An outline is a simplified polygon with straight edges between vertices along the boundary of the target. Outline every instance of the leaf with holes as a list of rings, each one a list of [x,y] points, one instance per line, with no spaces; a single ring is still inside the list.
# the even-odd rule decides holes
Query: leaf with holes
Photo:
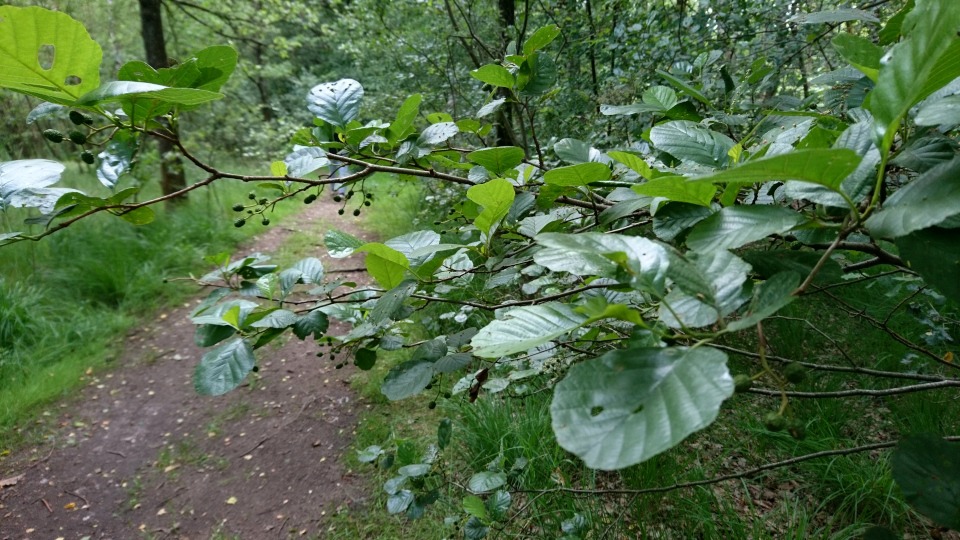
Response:
[[[707,426],[716,419],[721,403],[733,394],[734,384],[726,365],[727,356],[714,348],[636,348],[611,351],[598,358],[574,365],[564,379],[556,386],[551,406],[552,426],[559,445],[581,458],[588,467],[605,470],[620,469],[646,460],[676,445],[689,435]]]
[[[37,7],[20,8],[9,6],[0,6],[0,86],[57,104],[70,105],[84,94],[99,87],[99,69],[102,58],[101,48],[91,37],[82,24],[63,12],[56,12]]]

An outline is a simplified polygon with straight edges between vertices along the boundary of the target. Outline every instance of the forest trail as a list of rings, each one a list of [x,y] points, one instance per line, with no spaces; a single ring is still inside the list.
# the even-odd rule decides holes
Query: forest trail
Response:
[[[335,361],[317,357],[317,342],[299,340],[291,335],[281,347],[266,346],[258,352],[259,372],[234,391],[220,397],[198,396],[192,386],[192,371],[205,350],[194,345],[194,326],[188,319],[194,300],[158,315],[158,319],[130,332],[116,369],[88,375],[89,383],[75,395],[49,407],[45,415],[60,415],[44,443],[7,459],[0,467],[0,479],[16,479],[15,485],[0,488],[0,539],[126,540],[135,538],[193,540],[239,536],[244,539],[312,537],[324,529],[324,517],[363,498],[360,483],[339,459],[353,439],[358,403],[347,382],[353,369],[334,369]],[[237,250],[238,254],[274,252],[297,228],[317,231],[316,255],[328,270],[363,267],[357,258],[331,260],[322,246],[322,225],[333,223],[346,232],[363,237],[355,221],[336,216],[338,206],[324,196],[285,223],[273,227]],[[335,335],[348,332],[347,324],[333,322],[330,332]],[[366,273],[350,275],[362,282]]]

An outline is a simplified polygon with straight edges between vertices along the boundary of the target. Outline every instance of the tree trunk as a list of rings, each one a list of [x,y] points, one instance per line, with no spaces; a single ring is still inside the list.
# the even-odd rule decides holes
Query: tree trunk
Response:
[[[170,67],[166,51],[161,10],[161,0],[139,0],[141,17],[142,35],[148,64],[157,69]],[[157,143],[161,161],[161,190],[164,195],[170,194],[186,187],[186,180],[182,161],[176,152],[173,144],[167,140],[158,138]],[[174,199],[169,199],[168,202],[185,200],[185,195]]]

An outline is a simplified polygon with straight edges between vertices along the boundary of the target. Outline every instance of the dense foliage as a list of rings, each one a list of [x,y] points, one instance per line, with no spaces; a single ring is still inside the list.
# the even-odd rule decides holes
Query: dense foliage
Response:
[[[0,7],[0,87],[43,100],[27,121],[66,114],[74,128],[44,131],[47,141],[75,147],[88,162],[99,145],[98,178],[112,190],[135,163],[143,137],[165,138],[208,177],[176,193],[135,203],[136,186],[102,198],[55,187],[64,165],[44,159],[0,163],[0,205],[38,208],[42,233],[3,233],[0,244],[41,239],[94,214],[110,213],[137,225],[153,220],[152,205],[226,179],[254,184],[248,200],[235,203],[237,228],[290,199],[312,202],[334,183],[345,187],[328,195],[355,215],[373,202],[364,182],[377,172],[450,185],[442,232],[423,230],[371,244],[334,229],[323,240],[335,259],[362,252],[376,288],[330,278],[315,257],[280,270],[260,254],[235,260],[226,252],[206,258],[217,269],[195,280],[212,291],[193,313],[197,344],[210,348],[193,374],[196,391],[217,396],[236,388],[256,367],[255,350],[286,333],[331,344],[365,371],[375,366],[379,352],[413,347],[412,358],[392,368],[381,390],[392,401],[429,391],[439,396],[552,392],[551,423],[558,443],[592,469],[615,470],[648,460],[714,422],[723,403],[739,391],[771,396],[765,427],[803,440],[806,422],[792,408],[793,399],[891,395],[913,392],[957,392],[954,358],[936,338],[914,344],[866,313],[849,310],[925,359],[922,368],[895,372],[808,362],[776,363],[768,356],[763,323],[803,295],[834,297],[831,288],[893,276],[950,310],[960,299],[960,168],[956,139],[960,116],[960,5],[950,0],[910,1],[882,23],[873,12],[848,8],[788,15],[770,8],[759,15],[702,3],[670,32],[656,13],[628,28],[614,24],[606,55],[600,56],[596,26],[549,24],[511,34],[516,25],[473,27],[473,20],[506,15],[433,7],[448,17],[434,24],[472,33],[441,62],[430,50],[420,53],[441,81],[401,100],[386,92],[372,99],[378,120],[363,109],[371,91],[350,77],[311,86],[296,117],[313,117],[291,136],[292,151],[261,177],[227,172],[207,162],[175,135],[181,114],[218,100],[239,58],[230,46],[207,47],[170,68],[156,69],[136,60],[120,67],[116,81],[100,84],[101,49],[75,19],[38,8]],[[360,458],[398,472],[386,485],[388,511],[416,518],[443,495],[461,497],[467,538],[481,538],[510,511],[512,480],[526,463],[501,459],[466,480],[459,495],[448,488],[459,480],[442,453],[450,442],[451,424],[442,422],[434,445],[420,450],[407,443],[366,448]],[[894,474],[909,501],[941,526],[959,529],[955,445],[938,433],[905,440],[894,458]],[[812,373],[839,369],[861,379],[884,378],[905,381],[904,386],[825,393],[792,389]],[[758,18],[772,29],[773,61],[729,44]],[[734,375],[727,368],[728,336],[756,335],[755,370]],[[811,78],[799,52],[828,34],[836,68]],[[359,27],[408,20],[386,11],[414,9],[401,1],[358,13],[344,6],[343,19]],[[448,306],[430,325],[431,339],[411,343],[403,328],[415,311]],[[654,71],[692,48],[690,34],[707,28],[719,47]],[[668,42],[641,60],[628,54],[646,31]],[[561,72],[570,80],[591,72],[593,93],[558,85]],[[329,317],[354,324],[348,335],[328,336]],[[36,57],[47,46],[69,52],[43,67]],[[610,61],[605,81],[597,77],[598,60]],[[5,31],[12,26],[43,29],[36,34]],[[383,117],[390,102],[402,104]]]

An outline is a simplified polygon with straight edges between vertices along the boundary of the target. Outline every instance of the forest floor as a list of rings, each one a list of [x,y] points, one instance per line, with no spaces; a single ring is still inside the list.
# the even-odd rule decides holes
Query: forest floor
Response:
[[[6,457],[0,465],[0,539],[127,540],[132,538],[194,540],[241,538],[314,538],[323,532],[327,516],[364,501],[362,480],[344,465],[341,456],[354,439],[359,403],[347,383],[353,369],[333,369],[336,361],[318,358],[316,342],[291,339],[258,351],[259,373],[252,374],[239,389],[219,397],[197,395],[192,386],[192,370],[204,351],[194,344],[194,326],[189,320],[191,302],[161,313],[130,333],[113,369],[85,375],[88,383],[73,396],[47,407],[41,419],[43,439]],[[316,230],[316,244],[306,256],[320,257],[328,271],[363,266],[354,258],[329,260],[320,240],[324,223],[336,222],[343,231],[362,237],[357,221],[339,218],[336,204],[324,198],[240,247],[238,253],[275,253],[296,230]],[[349,327],[334,322],[330,333],[345,334]],[[350,276],[362,282],[368,275],[358,272]]]

